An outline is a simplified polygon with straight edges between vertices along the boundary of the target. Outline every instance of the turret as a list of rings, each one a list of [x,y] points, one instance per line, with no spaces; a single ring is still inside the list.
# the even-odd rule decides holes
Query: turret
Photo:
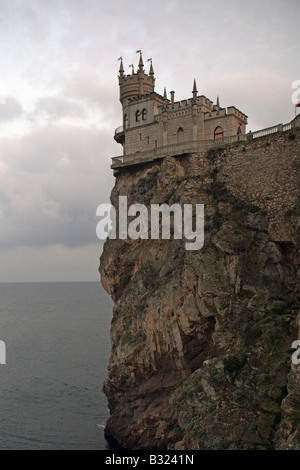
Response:
[[[155,83],[154,73],[152,64],[152,60],[150,67],[149,75],[145,73],[144,69],[144,65],[141,51],[137,51],[140,55],[138,67],[136,74],[132,65],[132,72],[129,76],[124,74],[124,70],[123,63],[121,57],[121,63],[119,73],[120,99],[122,106],[126,105],[128,100],[145,94],[148,94],[154,91]]]

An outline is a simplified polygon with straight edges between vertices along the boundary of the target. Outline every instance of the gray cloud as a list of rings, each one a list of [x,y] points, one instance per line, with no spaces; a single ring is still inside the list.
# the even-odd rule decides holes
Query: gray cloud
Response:
[[[52,119],[58,119],[66,117],[84,117],[85,113],[82,105],[68,99],[64,97],[56,96],[47,96],[38,99],[35,106],[35,114],[45,116]]]
[[[222,106],[235,105],[249,116],[249,129],[253,130],[291,120],[294,110],[291,100],[291,83],[300,78],[298,63],[300,45],[298,36],[299,0],[252,0],[246,4],[238,0],[213,0],[209,2],[198,0],[152,0],[116,0],[109,2],[102,0],[36,0],[32,2],[0,0],[1,45],[6,54],[0,54],[0,100],[7,96],[6,105],[0,104],[0,264],[3,274],[1,279],[26,279],[34,280],[79,279],[80,262],[83,266],[82,279],[90,278],[81,253],[85,253],[89,261],[97,250],[95,210],[99,203],[108,202],[113,180],[109,157],[123,153],[121,147],[113,141],[114,128],[121,124],[121,108],[119,100],[117,59],[122,53],[126,72],[129,64],[138,62],[137,49],[142,49],[145,60],[152,56],[156,79],[156,92],[163,93],[164,86],[176,92],[175,99],[184,99],[191,95],[193,79],[197,78],[198,91],[214,101],[219,94]],[[38,261],[43,258],[43,269]]]
[[[42,246],[58,244],[71,247],[76,247],[95,242],[96,238],[95,230],[96,224],[95,212],[98,205],[103,202],[108,202],[113,178],[108,168],[109,154],[108,136],[104,131],[100,132],[95,128],[86,129],[81,127],[58,125],[37,130],[31,134],[22,137],[0,141],[0,154],[6,148],[6,153],[2,161],[0,209],[0,249],[5,250],[20,246]],[[99,158],[99,148],[107,149],[107,160]]]
[[[0,121],[10,121],[15,119],[21,116],[24,112],[22,107],[20,103],[14,98],[10,96],[6,96],[8,97],[2,97],[1,101],[0,102]]]

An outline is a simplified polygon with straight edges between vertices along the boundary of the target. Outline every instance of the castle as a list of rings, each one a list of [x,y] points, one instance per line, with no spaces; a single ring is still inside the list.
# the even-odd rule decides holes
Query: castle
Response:
[[[167,99],[166,88],[163,97],[154,91],[155,87],[154,69],[151,61],[149,73],[145,73],[142,54],[139,50],[140,55],[138,69],[135,74],[133,65],[131,75],[125,75],[122,57],[119,72],[120,101],[122,105],[123,117],[123,125],[116,129],[114,139],[123,146],[123,156],[113,158],[112,169],[119,169],[125,166],[133,165],[168,156],[182,155],[203,150],[215,143],[220,144],[242,139],[246,132],[247,116],[232,105],[226,109],[221,107],[218,98],[216,104],[203,95],[198,95],[196,80],[194,82],[192,94],[190,98],[180,101],[174,101],[174,91],[171,91],[171,99]]]

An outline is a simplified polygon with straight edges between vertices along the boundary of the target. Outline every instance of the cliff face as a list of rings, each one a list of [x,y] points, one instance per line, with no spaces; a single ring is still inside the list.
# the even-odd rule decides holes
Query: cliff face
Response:
[[[151,164],[124,170],[118,174],[111,198],[113,206],[118,207],[118,195],[128,195],[128,203],[205,204],[205,244],[200,251],[186,251],[185,240],[106,240],[100,266],[102,284],[114,301],[111,335],[112,348],[108,376],[103,387],[108,399],[111,416],[107,423],[106,432],[126,448],[189,449],[241,449],[296,448],[300,441],[299,418],[300,366],[291,366],[292,342],[299,338],[299,261],[297,247],[299,240],[298,168],[300,131],[275,137],[251,144],[246,149],[240,144],[230,149],[173,158],[169,157]],[[257,155],[272,178],[259,171],[249,180],[250,165],[247,172],[247,160],[258,166]],[[269,169],[267,160],[276,154],[283,164]],[[243,180],[238,176],[243,170],[246,174]],[[273,184],[283,190],[275,193]],[[237,164],[237,158],[246,163]],[[280,145],[285,153],[280,155]]]

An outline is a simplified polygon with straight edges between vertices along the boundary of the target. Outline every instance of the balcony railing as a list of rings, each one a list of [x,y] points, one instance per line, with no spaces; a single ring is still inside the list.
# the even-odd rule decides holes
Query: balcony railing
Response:
[[[116,135],[124,132],[124,126],[120,126],[116,128],[115,131],[114,135],[116,136]]]

